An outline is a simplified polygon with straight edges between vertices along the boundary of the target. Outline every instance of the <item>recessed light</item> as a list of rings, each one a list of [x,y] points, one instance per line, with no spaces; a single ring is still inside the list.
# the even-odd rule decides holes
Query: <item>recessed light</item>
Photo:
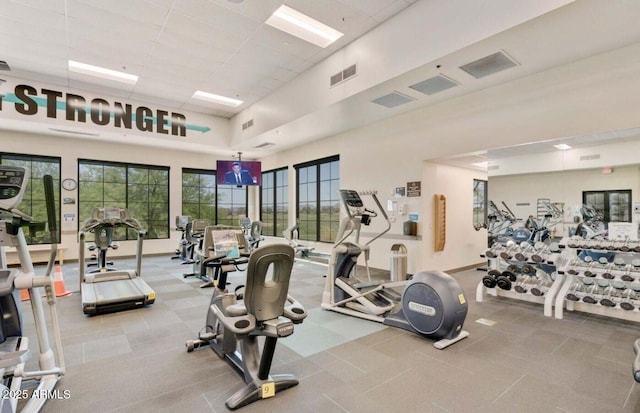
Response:
[[[193,95],[193,98],[201,100],[215,103],[228,106],[236,107],[242,104],[244,102],[241,100],[235,99],[206,92],[201,91],[197,90]]]
[[[566,144],[558,144],[556,145],[552,145],[556,148],[560,150],[566,150],[571,149],[571,146],[570,146]]]
[[[343,36],[343,33],[285,5],[281,5],[266,21],[266,24],[323,48],[327,47],[338,39]]]
[[[135,84],[138,79],[137,75],[126,73],[88,64],[70,60],[68,62],[68,67],[70,71],[83,74],[120,82],[130,84]]]

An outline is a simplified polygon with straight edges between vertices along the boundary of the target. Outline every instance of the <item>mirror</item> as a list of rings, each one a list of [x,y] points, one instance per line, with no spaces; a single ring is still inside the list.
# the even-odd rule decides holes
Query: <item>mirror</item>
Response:
[[[640,166],[636,155],[640,149],[640,127],[509,147],[489,150],[486,155],[488,179],[488,228],[490,233],[498,232],[507,235],[519,243],[526,240],[531,243],[555,240],[576,234],[591,238],[605,235],[616,227],[610,223],[634,223],[636,228],[633,236],[637,236],[637,222],[640,215],[640,207],[638,196],[640,192]],[[509,235],[505,227],[512,228]],[[519,232],[518,228],[527,229]]]

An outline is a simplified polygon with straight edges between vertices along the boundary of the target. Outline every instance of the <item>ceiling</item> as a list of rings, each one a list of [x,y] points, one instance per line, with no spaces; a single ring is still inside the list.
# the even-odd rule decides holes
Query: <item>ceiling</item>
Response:
[[[14,76],[120,97],[229,118],[277,89],[314,65],[415,2],[410,0],[136,0],[3,0],[0,4],[0,59],[8,63]],[[343,32],[344,36],[325,49],[292,37],[265,24],[266,19],[283,3]],[[68,59],[139,75],[139,80],[135,86],[97,80],[68,70]],[[196,89],[242,100],[244,104],[236,108],[217,106],[191,99]]]
[[[512,15],[483,15],[477,11],[492,6],[462,0],[4,0],[0,2],[0,58],[11,67],[8,76],[139,101],[224,118],[230,125],[231,138],[218,149],[228,152],[241,150],[253,158],[342,132],[406,114],[419,113],[416,117],[463,118],[496,105],[508,107],[518,84],[526,85],[522,99],[557,94],[565,87],[577,86],[572,69],[594,57],[640,43],[640,26],[634,21],[640,13],[640,2],[589,0],[547,0],[551,11],[524,18],[510,26],[497,27]],[[322,49],[267,26],[264,21],[283,3],[345,33],[336,43]],[[137,84],[121,86],[69,72],[66,64],[69,59],[126,71],[141,76]],[[516,66],[477,80],[459,67],[501,50],[517,62]],[[453,80],[457,86],[432,95],[423,94],[410,86],[439,74]],[[341,87],[329,88],[326,83],[333,72],[324,66],[343,68],[353,63],[357,55],[358,75]],[[241,106],[233,108],[196,101],[191,97],[196,89],[244,100]],[[405,104],[390,108],[372,102],[395,91],[409,98]],[[536,0],[495,0],[495,4],[514,5],[512,11],[542,4]],[[612,75],[622,67],[635,67],[634,54],[619,56],[612,66]],[[0,117],[0,128],[38,132],[37,125],[4,122]],[[557,89],[535,88],[535,79],[552,79]],[[180,149],[215,152],[201,145],[179,143]],[[428,144],[414,147],[423,159],[432,159]],[[400,123],[385,126],[389,135],[408,126]],[[257,125],[245,133],[239,127],[250,118]],[[272,149],[254,149],[265,142],[276,143]],[[139,140],[146,143],[170,147],[173,143]],[[320,76],[321,91],[308,79]],[[542,141],[550,138],[541,134],[530,141]],[[480,36],[483,26],[496,28]],[[456,17],[448,21],[436,13]],[[452,154],[465,152],[451,146]],[[368,42],[376,49],[362,48]],[[474,152],[472,159],[486,155]]]

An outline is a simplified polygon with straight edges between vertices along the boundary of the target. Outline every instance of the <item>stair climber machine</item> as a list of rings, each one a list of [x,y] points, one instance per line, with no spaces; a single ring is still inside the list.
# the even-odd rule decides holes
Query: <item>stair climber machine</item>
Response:
[[[79,278],[83,312],[88,315],[118,311],[145,306],[154,303],[156,295],[154,291],[141,277],[142,244],[145,231],[139,221],[131,217],[129,211],[125,208],[111,207],[97,207],[92,210],[91,217],[84,222],[79,231]],[[137,233],[136,270],[119,270],[107,266],[106,257],[107,252],[113,242],[113,231],[118,227],[133,228]],[[87,232],[92,232],[95,237],[95,243],[98,250],[98,268],[87,273],[85,262],[85,240]]]
[[[44,178],[44,188],[48,221],[51,239],[51,250],[49,262],[44,276],[36,276],[23,231],[22,227],[30,222],[31,218],[17,209],[24,195],[29,182],[30,170],[23,167],[0,165],[0,372],[2,379],[0,386],[0,412],[37,412],[41,410],[48,398],[61,398],[68,397],[67,391],[54,390],[56,385],[65,371],[61,339],[56,308],[56,298],[53,278],[51,273],[57,252],[58,235],[52,177],[47,174]],[[24,334],[20,295],[19,290],[28,290],[38,345],[38,371],[25,371],[25,364],[35,350]],[[15,247],[20,263],[20,269],[7,269],[4,251],[5,246]],[[50,313],[46,318],[43,307],[43,290]],[[49,339],[49,329],[55,345],[52,350]]]
[[[416,274],[408,281],[371,280],[368,264],[371,243],[389,231],[391,225],[387,215],[374,192],[364,192],[360,194],[354,190],[340,190],[340,198],[347,215],[341,222],[330,260],[322,302],[322,308],[404,329],[437,341],[433,344],[437,349],[442,349],[467,337],[469,332],[462,330],[468,307],[467,301],[461,288],[455,279],[442,271],[424,271]],[[380,214],[386,221],[386,228],[381,232],[376,234],[365,244],[360,243],[360,231],[362,225],[370,225],[371,219],[378,216],[377,212],[364,207],[361,194],[371,196]],[[357,279],[355,268],[360,255],[364,256],[367,280]],[[345,241],[353,235],[353,242]]]

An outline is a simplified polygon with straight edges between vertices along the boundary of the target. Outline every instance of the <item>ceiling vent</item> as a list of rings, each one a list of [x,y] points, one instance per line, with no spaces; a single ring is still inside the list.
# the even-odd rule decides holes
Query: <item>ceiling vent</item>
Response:
[[[490,165],[486,168],[489,170],[497,170],[499,169],[499,165]]]
[[[600,155],[599,154],[596,154],[592,155],[584,155],[579,157],[580,161],[595,160],[600,159]]]
[[[448,89],[456,86],[459,84],[454,81],[442,75],[438,75],[422,81],[409,86],[410,88],[427,95],[431,95]]]
[[[518,65],[518,63],[516,62],[502,51],[500,51],[464,65],[459,68],[468,73],[472,76],[478,79],[510,68]]]
[[[6,71],[10,71],[11,70],[7,62],[5,61],[0,61],[0,70]]]
[[[251,119],[248,121],[243,123],[242,126],[242,130],[245,130],[250,127],[253,126],[253,119]]]
[[[330,88],[349,79],[353,77],[357,74],[357,66],[358,65],[354,64],[350,66],[335,74],[330,77]]]
[[[255,148],[253,149],[264,149],[273,146],[275,146],[275,144],[270,142],[266,142],[253,147]]]
[[[415,98],[408,96],[396,91],[393,92],[375,99],[372,102],[385,107],[389,108],[393,108],[407,103],[416,100]]]

